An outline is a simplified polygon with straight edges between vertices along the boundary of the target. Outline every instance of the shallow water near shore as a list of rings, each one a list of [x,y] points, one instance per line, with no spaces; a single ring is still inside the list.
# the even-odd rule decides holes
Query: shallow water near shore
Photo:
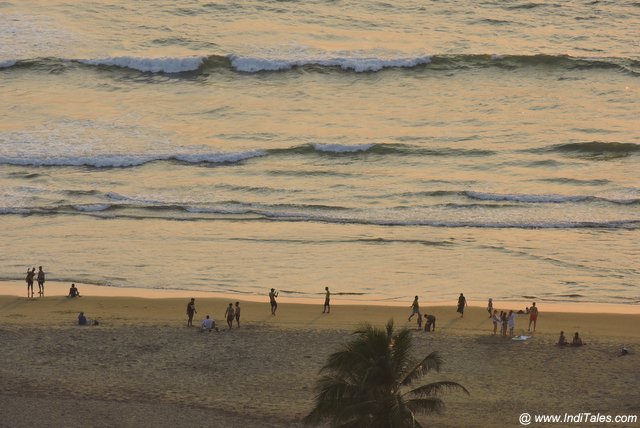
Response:
[[[0,280],[23,280],[27,267],[43,265],[51,279],[101,285],[214,292],[259,297],[272,287],[289,297],[316,298],[328,285],[334,294],[353,301],[405,302],[417,294],[427,301],[451,301],[462,291],[470,300],[621,303],[640,304],[640,175],[639,171],[640,63],[635,36],[640,13],[638,2],[554,2],[488,1],[480,3],[342,2],[157,2],[137,4],[116,0],[92,4],[31,0],[0,2],[0,96],[4,107],[0,122]]]

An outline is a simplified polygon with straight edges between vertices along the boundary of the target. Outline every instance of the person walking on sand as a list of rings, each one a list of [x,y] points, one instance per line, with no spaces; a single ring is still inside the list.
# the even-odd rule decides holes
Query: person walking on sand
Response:
[[[412,317],[417,314],[420,318],[421,316],[419,308],[418,297],[419,296],[415,296],[411,306],[412,312],[408,318],[408,321],[411,321]]]
[[[325,287],[325,300],[323,308],[323,314],[326,313],[330,313],[330,292],[328,287]]]
[[[488,302],[487,310],[489,314],[489,318],[492,318],[493,308],[493,302],[491,297],[490,299],[489,297]]]
[[[240,326],[240,310],[239,301],[236,301],[235,304],[235,318],[237,325],[238,329]]]
[[[193,318],[194,316],[197,312],[195,306],[195,299],[191,298],[190,302],[188,303],[186,311],[188,318],[187,326],[192,328],[193,324]]]
[[[271,314],[275,316],[276,314],[277,307],[277,303],[276,299],[278,296],[278,292],[273,288],[271,288],[271,290],[269,294],[271,309]]]
[[[45,271],[44,273],[42,266],[39,266],[38,275],[37,273],[37,278],[39,289],[39,294],[40,296],[44,296]]]
[[[463,294],[464,293],[460,293],[459,300],[458,298],[457,312],[461,314],[461,317],[463,317],[465,308],[467,305],[466,299]]]
[[[533,322],[533,330],[535,333],[538,314],[538,309],[535,302],[534,303],[533,301],[532,306],[529,310],[529,324],[528,331],[531,331],[531,325]]]
[[[28,296],[26,297],[34,297],[34,292],[33,287],[35,272],[35,268],[34,266],[32,270],[27,269],[27,274],[25,280],[27,284],[27,292]]]
[[[228,327],[230,329],[232,328],[233,322],[235,315],[235,313],[232,302],[231,304],[230,302],[225,312],[225,315]]]

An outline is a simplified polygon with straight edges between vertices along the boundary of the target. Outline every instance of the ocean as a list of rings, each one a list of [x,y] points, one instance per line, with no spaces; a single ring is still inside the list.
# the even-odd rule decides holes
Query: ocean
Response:
[[[367,0],[105,1],[0,0],[0,279],[23,281],[27,267],[43,265],[49,279],[109,286],[212,291],[265,297],[271,287],[288,296],[322,298],[325,285],[331,288],[335,302],[409,302],[418,294],[424,303],[455,300],[461,291],[469,300],[640,303],[640,1],[515,0],[392,2]]]

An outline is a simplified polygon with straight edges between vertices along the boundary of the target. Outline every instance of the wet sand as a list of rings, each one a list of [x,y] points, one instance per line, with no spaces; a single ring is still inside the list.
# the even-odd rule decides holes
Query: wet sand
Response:
[[[322,314],[322,298],[314,305],[293,303],[281,298],[277,316],[271,316],[268,302],[242,301],[241,328],[227,329],[221,318],[230,298],[214,298],[188,292],[196,299],[196,325],[209,313],[217,321],[221,332],[203,333],[186,325],[187,294],[151,293],[158,298],[123,296],[122,289],[110,289],[120,296],[95,296],[87,286],[78,286],[84,297],[73,299],[62,296],[69,285],[59,284],[58,296],[51,285],[49,297],[30,299],[13,295],[0,296],[0,342],[2,346],[0,376],[0,412],[3,426],[235,426],[242,427],[300,426],[300,420],[310,409],[314,398],[313,385],[327,356],[349,340],[351,331],[365,321],[381,326],[392,317],[397,327],[416,328],[415,322],[408,323],[410,298],[405,306],[347,305],[334,304],[330,315]],[[444,397],[447,408],[442,415],[423,416],[422,422],[436,426],[517,426],[520,413],[560,413],[598,412],[606,414],[640,414],[640,360],[639,314],[551,312],[541,303],[537,330],[531,339],[521,342],[492,336],[492,325],[484,308],[470,306],[462,319],[452,306],[427,306],[420,309],[437,316],[436,332],[415,331],[414,356],[416,360],[437,349],[446,361],[442,372],[425,376],[424,382],[448,379],[462,383],[472,394],[451,393]],[[561,329],[570,337],[577,330],[588,344],[580,348],[560,348],[554,345]],[[82,327],[75,325],[79,311],[100,322],[100,326]],[[518,316],[515,334],[526,333],[527,315]],[[520,309],[516,305],[495,303],[496,309]],[[632,355],[618,356],[623,344],[633,350]],[[22,291],[24,284],[2,284]]]

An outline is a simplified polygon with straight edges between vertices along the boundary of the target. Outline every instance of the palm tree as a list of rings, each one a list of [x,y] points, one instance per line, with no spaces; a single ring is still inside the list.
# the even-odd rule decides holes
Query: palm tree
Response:
[[[332,427],[421,427],[414,414],[441,412],[445,405],[438,395],[448,390],[461,390],[468,394],[467,390],[457,382],[442,381],[420,386],[414,389],[409,389],[412,384],[431,370],[439,371],[442,359],[437,352],[432,352],[414,367],[410,367],[411,336],[409,330],[403,329],[394,335],[393,321],[389,320],[385,330],[366,324],[354,332],[357,337],[342,350],[330,355],[327,362],[320,372],[323,374],[316,386],[317,395],[314,408],[303,420],[306,425],[318,424],[323,421],[329,421]]]

